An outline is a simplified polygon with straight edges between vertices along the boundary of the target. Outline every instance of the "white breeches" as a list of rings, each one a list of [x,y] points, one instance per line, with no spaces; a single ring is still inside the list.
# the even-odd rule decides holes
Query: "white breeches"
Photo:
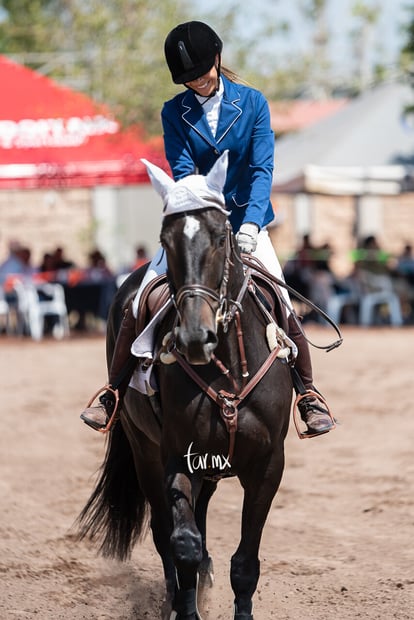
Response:
[[[284,278],[281,266],[271,241],[266,227],[259,232],[257,242],[257,247],[253,255],[255,257],[262,263],[271,274],[284,282]],[[287,305],[286,311],[289,315],[288,307],[292,312],[292,304],[287,289],[280,287],[284,299]]]

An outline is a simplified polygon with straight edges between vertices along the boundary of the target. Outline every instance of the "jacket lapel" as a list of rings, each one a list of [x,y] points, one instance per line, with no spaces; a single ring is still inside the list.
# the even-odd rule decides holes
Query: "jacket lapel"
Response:
[[[239,104],[240,102],[240,95],[236,85],[222,77],[224,84],[224,91],[219,117],[216,135],[216,142],[219,143],[226,135],[233,125],[242,114],[242,109]]]
[[[183,121],[190,125],[200,136],[213,146],[216,146],[216,141],[211,131],[204,113],[201,107],[193,94],[189,92],[185,94],[185,95],[182,101],[183,110],[182,117]]]
[[[233,125],[242,114],[242,110],[239,105],[240,99],[240,95],[236,85],[222,77],[224,85],[224,92],[219,115],[216,137],[213,136],[204,113],[202,109],[195,97],[191,92],[186,93],[182,100],[183,111],[182,115],[183,121],[190,125],[201,137],[214,147],[224,138]]]

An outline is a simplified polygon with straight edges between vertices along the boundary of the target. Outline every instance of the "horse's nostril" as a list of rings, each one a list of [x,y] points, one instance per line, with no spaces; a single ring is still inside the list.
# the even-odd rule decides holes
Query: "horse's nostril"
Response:
[[[212,330],[207,330],[206,344],[211,344],[216,345],[218,341],[217,336]]]

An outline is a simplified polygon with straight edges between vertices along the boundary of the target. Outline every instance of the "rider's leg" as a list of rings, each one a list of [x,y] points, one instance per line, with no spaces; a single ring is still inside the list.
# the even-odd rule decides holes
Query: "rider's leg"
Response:
[[[297,394],[301,394],[301,387],[304,395],[299,401],[297,405],[302,419],[308,427],[308,433],[311,435],[323,434],[334,428],[335,425],[327,408],[323,401],[317,397],[318,392],[314,386],[313,381],[313,375],[311,358],[308,344],[297,321],[291,313],[288,319],[289,331],[288,335],[297,346],[298,352],[294,369],[298,374],[303,386],[299,386],[294,382],[295,390]]]
[[[281,286],[281,290],[286,306],[286,310],[289,316],[288,320],[289,336],[297,346],[298,352],[295,364],[295,368],[298,373],[308,395],[299,401],[298,406],[302,419],[307,425],[309,434],[319,434],[326,433],[335,426],[324,403],[313,394],[318,392],[313,384],[313,378],[312,365],[309,346],[298,324],[290,313],[293,309],[288,291]],[[276,276],[279,280],[284,280],[282,269],[266,229],[262,229],[259,234],[257,248],[253,255],[259,259],[272,275]],[[295,391],[299,392],[296,384]]]
[[[136,337],[136,318],[140,299],[142,292],[149,282],[166,271],[165,252],[160,248],[150,263],[133,301],[129,305],[124,315],[117,338],[112,358],[108,381],[109,386],[118,390],[118,394],[120,401],[124,396],[136,364],[136,359],[131,352],[131,347]],[[96,430],[105,428],[114,409],[116,401],[113,391],[107,390],[99,397],[99,404],[85,409],[80,416],[84,422]]]
[[[109,387],[118,390],[118,395],[121,400],[124,396],[137,360],[131,353],[131,346],[136,336],[136,320],[132,311],[132,303],[131,301],[125,312],[116,341],[110,368],[108,382]],[[107,390],[99,398],[99,405],[88,407],[82,413],[80,417],[86,424],[97,430],[105,428],[114,409],[116,401],[113,391]]]

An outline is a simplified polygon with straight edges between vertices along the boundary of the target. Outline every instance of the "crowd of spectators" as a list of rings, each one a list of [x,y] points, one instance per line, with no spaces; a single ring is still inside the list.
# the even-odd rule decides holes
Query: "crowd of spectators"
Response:
[[[412,243],[406,242],[398,255],[394,256],[382,248],[375,236],[371,235],[361,240],[357,247],[350,251],[351,269],[345,277],[338,277],[331,266],[333,251],[329,243],[314,246],[309,235],[304,235],[300,245],[284,266],[285,281],[294,289],[340,323],[357,324],[361,322],[361,303],[365,296],[377,292],[385,294],[378,297],[378,302],[370,324],[393,324],[385,293],[397,299],[401,315],[401,324],[414,324],[414,255]],[[103,253],[97,247],[88,254],[86,266],[80,267],[65,255],[64,248],[59,246],[45,252],[39,264],[33,264],[31,249],[14,240],[9,243],[7,257],[0,265],[0,292],[4,295],[12,295],[14,280],[28,278],[35,282],[58,282],[64,286],[69,311],[77,312],[76,329],[86,329],[87,313],[95,314],[100,320],[105,321],[120,277],[110,269]],[[124,276],[149,261],[145,246],[140,245],[136,249],[134,260],[121,270]],[[308,321],[325,322],[319,314],[292,296],[299,313]]]
[[[396,257],[383,249],[374,235],[364,237],[356,248],[350,251],[351,269],[345,277],[338,277],[331,266],[333,252],[329,242],[319,246],[312,245],[309,235],[305,235],[300,246],[284,268],[285,277],[288,284],[315,304],[329,315],[332,307],[332,301],[337,299],[342,300],[341,311],[337,318],[339,322],[357,324],[360,320],[359,309],[364,296],[374,293],[384,293],[383,297],[378,296],[378,300],[387,299],[385,293],[396,297],[400,306],[402,324],[414,324],[414,257],[412,244],[407,242]],[[372,321],[373,324],[386,324],[391,322],[389,308],[385,302],[378,301]],[[299,303],[300,310],[307,320],[322,321],[319,315]]]
[[[64,247],[58,246],[45,252],[38,264],[33,262],[31,249],[15,240],[11,240],[8,245],[8,255],[0,265],[0,290],[1,298],[6,300],[13,308],[17,303],[17,295],[15,290],[16,282],[33,284],[39,287],[43,283],[49,283],[60,284],[64,289],[67,307],[72,319],[71,327],[78,330],[87,330],[93,321],[89,320],[91,316],[102,323],[106,321],[111,303],[117,288],[119,274],[114,272],[108,265],[105,255],[96,247],[89,252],[85,266],[78,266],[73,259],[66,257]],[[125,266],[121,271],[124,275],[148,261],[146,250],[142,245],[136,248],[136,255],[130,265]]]

